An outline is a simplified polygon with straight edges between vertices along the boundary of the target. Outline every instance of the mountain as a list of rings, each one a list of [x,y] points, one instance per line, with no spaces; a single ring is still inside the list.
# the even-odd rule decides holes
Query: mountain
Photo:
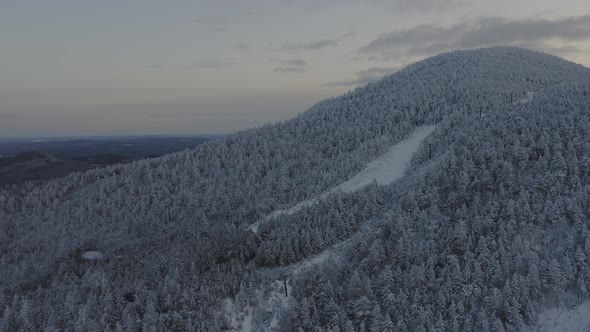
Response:
[[[590,69],[556,57],[519,48],[500,47],[445,53],[414,64],[375,83],[317,104],[289,121],[243,131],[201,145],[192,150],[70,175],[39,186],[29,185],[0,192],[0,307],[5,308],[0,325],[5,330],[140,330],[217,331],[228,330],[273,331],[514,331],[535,323],[546,307],[574,306],[590,298],[590,236]],[[402,176],[389,183],[374,182],[351,190],[334,190],[363,173],[380,158],[409,144],[417,129],[436,126],[417,146]],[[290,213],[281,212],[308,201]]]

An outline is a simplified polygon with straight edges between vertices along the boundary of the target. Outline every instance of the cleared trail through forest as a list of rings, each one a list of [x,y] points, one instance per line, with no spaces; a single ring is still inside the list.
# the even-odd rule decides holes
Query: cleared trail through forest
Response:
[[[587,301],[575,307],[569,309],[565,306],[546,309],[538,313],[538,321],[533,325],[525,327],[521,332],[551,332],[555,331],[566,332],[571,332],[590,331],[590,301]]]
[[[377,184],[386,185],[402,177],[406,168],[412,157],[417,150],[424,139],[435,130],[435,125],[428,125],[415,128],[408,138],[394,145],[385,153],[367,164],[363,170],[350,179],[331,189],[318,197],[301,202],[288,209],[277,210],[251,225],[250,228],[255,234],[257,232],[260,224],[283,214],[293,214],[303,209],[314,205],[327,196],[336,192],[351,192],[356,191],[370,184],[376,180]]]
[[[312,206],[330,194],[337,192],[354,192],[370,184],[374,181],[383,185],[388,184],[402,177],[407,166],[423,141],[436,127],[434,125],[417,127],[407,139],[400,142],[391,147],[386,153],[368,163],[363,170],[350,179],[342,183],[316,198],[304,201],[288,209],[275,211],[249,227],[253,232],[257,232],[260,223],[265,222],[282,214],[293,214],[306,207]],[[289,296],[285,298],[283,283],[279,280],[275,280],[269,285],[255,291],[256,298],[254,307],[249,305],[240,309],[231,299],[227,299],[224,306],[232,327],[236,330],[249,332],[254,330],[269,331],[276,331],[281,313],[288,307],[291,296],[291,284],[287,284]],[[333,260],[338,258],[338,253],[351,238],[330,247],[322,252],[307,259],[279,269],[286,273],[291,278],[329,259]],[[261,321],[260,314],[268,316],[267,320]]]

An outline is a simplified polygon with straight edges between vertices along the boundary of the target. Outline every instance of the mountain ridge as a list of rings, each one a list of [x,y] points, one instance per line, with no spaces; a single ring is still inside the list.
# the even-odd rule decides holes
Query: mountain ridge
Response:
[[[343,267],[328,263],[288,282],[294,294],[284,312],[273,313],[279,330],[311,329],[315,326],[343,330],[354,328],[439,330],[454,326],[467,330],[516,329],[535,321],[535,309],[547,302],[564,303],[587,297],[580,285],[589,282],[587,247],[581,240],[589,227],[582,222],[589,204],[584,189],[590,181],[585,154],[587,147],[589,70],[551,56],[510,47],[456,52],[430,58],[349,94],[323,101],[289,121],[239,132],[189,151],[71,176],[17,192],[0,191],[0,279],[7,281],[1,288],[0,306],[9,308],[5,320],[10,328],[40,326],[64,329],[71,321],[83,329],[135,329],[139,323],[144,329],[219,330],[232,328],[222,308],[224,299],[233,298],[237,307],[254,307],[256,288],[275,283],[283,266],[303,260],[353,236],[357,239],[341,250]],[[424,141],[432,147],[431,155],[423,144],[415,154],[408,174],[390,186],[370,186],[357,192],[331,195],[319,206],[302,210],[256,235],[245,227],[270,212],[313,197],[346,180],[407,135],[417,126],[436,123],[438,129]],[[530,242],[555,243],[556,234],[573,238],[564,250],[549,251],[549,244],[535,252]],[[106,259],[94,265],[75,259],[79,250],[100,251]],[[564,261],[570,246],[581,259],[580,266]],[[265,312],[253,313],[254,326],[265,326]],[[533,91],[537,94],[529,104],[514,103]],[[556,272],[561,269],[578,272],[565,274]]]

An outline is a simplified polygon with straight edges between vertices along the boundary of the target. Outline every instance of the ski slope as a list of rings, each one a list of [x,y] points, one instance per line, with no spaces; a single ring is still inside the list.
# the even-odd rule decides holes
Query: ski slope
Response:
[[[537,323],[531,326],[528,326],[521,331],[524,332],[585,332],[590,331],[590,301],[586,301],[578,306],[571,309],[563,308],[555,308],[547,309],[539,313]]]
[[[330,194],[338,192],[354,192],[374,182],[383,185],[389,184],[403,176],[408,164],[424,139],[434,130],[436,126],[422,126],[415,129],[408,138],[394,145],[385,153],[367,164],[364,169],[350,179],[336,186],[318,197],[301,202],[288,209],[274,211],[261,220],[251,225],[250,229],[256,233],[261,223],[283,214],[292,214],[304,208],[312,206]],[[238,310],[231,299],[227,299],[225,308],[233,330],[249,332],[257,329],[263,331],[274,332],[278,327],[278,320],[281,313],[288,305],[289,297],[284,297],[283,286],[280,281],[273,281],[266,293],[260,289],[256,291],[256,307],[247,306]],[[329,259],[335,259],[343,243],[339,243],[317,255],[287,267],[291,277],[324,262]],[[271,318],[268,322],[254,321],[255,312],[266,312]],[[288,283],[289,295],[291,292],[291,285]]]
[[[264,222],[283,214],[293,214],[303,209],[314,205],[330,194],[337,192],[354,192],[370,184],[374,181],[378,184],[384,185],[389,184],[402,177],[408,164],[424,139],[435,129],[435,125],[419,126],[412,132],[408,138],[392,146],[386,153],[370,162],[366,165],[364,169],[357,174],[352,178],[335,187],[318,197],[301,202],[291,208],[287,209],[276,210],[250,226],[251,230],[256,233],[261,222]]]
[[[345,192],[352,192],[358,190],[375,181],[379,184],[384,185],[388,184],[402,177],[405,169],[422,141],[435,129],[435,126],[422,126],[415,129],[407,139],[400,142],[392,147],[383,155],[368,163],[362,171],[349,180],[332,189],[329,193],[340,191]]]

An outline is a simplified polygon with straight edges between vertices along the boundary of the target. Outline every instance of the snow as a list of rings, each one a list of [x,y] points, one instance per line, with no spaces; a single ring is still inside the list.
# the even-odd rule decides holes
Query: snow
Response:
[[[424,139],[435,129],[434,125],[417,127],[410,135],[407,139],[400,142],[391,147],[386,153],[367,164],[364,169],[357,174],[352,178],[335,187],[318,197],[301,202],[288,209],[283,209],[274,211],[261,220],[256,222],[250,226],[251,232],[257,233],[260,223],[274,218],[283,214],[293,214],[303,209],[314,205],[327,196],[336,192],[351,192],[356,191],[370,184],[375,181],[379,184],[384,185],[389,184],[402,177],[406,168],[412,157]]]
[[[517,102],[517,103],[522,104],[526,104],[532,102],[534,98],[535,92],[527,91],[526,94],[525,98],[522,99]]]
[[[408,164],[424,139],[434,130],[436,126],[422,126],[415,129],[407,139],[391,147],[386,153],[367,164],[364,169],[350,179],[331,189],[318,197],[301,202],[288,209],[274,211],[261,220],[251,225],[250,229],[256,233],[261,223],[283,214],[292,214],[306,207],[312,206],[330,194],[337,192],[354,192],[370,184],[374,181],[382,185],[389,184],[403,176]],[[291,296],[291,285],[287,284],[289,296],[285,298],[283,280],[276,280],[269,284],[268,291],[256,290],[255,308],[248,306],[242,309],[236,308],[232,300],[227,298],[225,308],[233,329],[239,331],[251,331],[255,330],[268,331],[277,331],[281,313],[288,307]],[[287,267],[291,278],[328,260],[337,259],[343,243],[339,243],[312,257]],[[260,321],[259,314],[267,314],[268,320]],[[255,316],[256,323],[252,324]]]
[[[289,299],[291,298],[291,286],[287,284],[288,297],[285,296],[284,289],[284,284],[282,280],[275,280],[269,287],[268,294],[259,289],[256,292],[256,304],[255,308],[249,305],[241,309],[237,307],[232,299],[226,299],[224,307],[226,315],[229,320],[232,330],[244,332],[259,331],[276,331],[278,327],[280,315],[287,308]],[[269,315],[269,319],[256,325],[262,325],[255,328],[254,317],[256,312]]]
[[[364,169],[351,179],[334,188],[332,192],[338,191],[351,192],[358,190],[375,181],[379,184],[386,185],[402,177],[407,166],[415,152],[418,150],[420,144],[435,128],[435,126],[422,126],[417,128],[413,131],[408,139],[402,141],[390,148],[388,152],[367,164]]]
[[[532,326],[528,326],[521,332],[575,332],[590,331],[590,301],[587,301],[572,309],[562,308],[553,308],[545,310],[538,314],[538,322]]]
[[[104,256],[101,251],[85,251],[85,252],[81,254],[81,258],[85,260],[92,261],[96,261],[101,260],[105,257]]]
[[[284,284],[281,280],[276,280],[271,286],[271,290],[267,298],[267,300],[262,303],[262,308],[267,312],[272,313],[272,318],[268,326],[268,331],[273,331],[278,328],[279,320],[279,313],[288,307],[288,301],[291,296],[291,286],[287,283],[287,291],[290,297],[286,297],[284,293]]]
[[[252,327],[253,317],[253,310],[250,306],[246,306],[243,310],[236,310],[235,306],[234,301],[230,299],[225,299],[225,311],[230,322],[232,329],[236,331],[247,332],[253,331]]]

